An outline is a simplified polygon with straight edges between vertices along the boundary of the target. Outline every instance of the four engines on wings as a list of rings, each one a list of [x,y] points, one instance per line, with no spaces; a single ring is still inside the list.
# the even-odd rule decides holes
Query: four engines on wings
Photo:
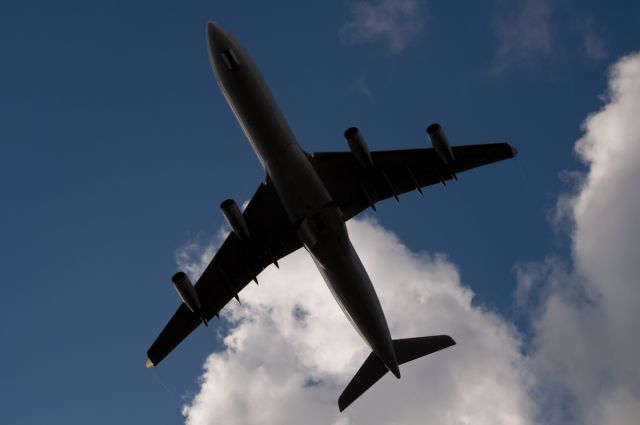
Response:
[[[199,316],[201,321],[206,325],[207,321],[201,312],[202,306],[194,287],[186,273],[179,271],[172,278],[172,282],[182,302],[195,314]],[[240,241],[248,239],[251,231],[243,214],[234,199],[226,199],[220,204],[220,208],[231,230]],[[351,127],[344,132],[344,136],[350,149],[351,153],[359,165],[364,168],[373,167],[374,163],[371,153],[359,129],[355,127]],[[435,152],[446,167],[455,161],[455,157],[442,128],[439,124],[435,123],[428,126],[426,132]],[[277,259],[272,262],[278,267]],[[419,186],[415,187],[420,191]]]

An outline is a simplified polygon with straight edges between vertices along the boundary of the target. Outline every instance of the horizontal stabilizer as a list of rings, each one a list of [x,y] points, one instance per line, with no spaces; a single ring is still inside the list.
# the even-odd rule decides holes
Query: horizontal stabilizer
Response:
[[[341,412],[381,378],[388,370],[381,360],[373,353],[371,353],[338,399],[339,409]]]
[[[388,369],[380,359],[373,353],[371,353],[340,396],[338,401],[340,412],[345,409],[387,373]],[[450,336],[444,335],[432,336],[402,339],[393,340],[394,347],[397,359],[399,364],[407,363],[415,359],[446,348],[455,344],[455,342]]]
[[[393,340],[394,347],[399,364],[403,364],[418,358],[446,348],[455,345],[455,341],[448,335],[439,335],[435,336],[431,336],[411,338]]]

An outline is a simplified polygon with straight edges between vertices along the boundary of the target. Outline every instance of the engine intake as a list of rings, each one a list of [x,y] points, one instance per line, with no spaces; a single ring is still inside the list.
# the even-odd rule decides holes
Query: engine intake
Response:
[[[173,275],[171,279],[174,286],[184,304],[193,312],[199,314],[201,310],[201,305],[195,289],[186,273],[179,271]]]
[[[437,123],[433,123],[427,127],[426,131],[435,151],[445,164],[450,165],[455,159],[452,150],[448,142],[448,140],[441,126]]]
[[[249,236],[249,228],[243,215],[236,203],[233,199],[226,199],[221,203],[220,208],[225,218],[235,235],[241,240],[247,239]]]
[[[373,165],[373,160],[370,152],[365,141],[357,127],[351,127],[344,132],[344,136],[347,141],[351,151],[355,158],[361,166],[368,167]]]

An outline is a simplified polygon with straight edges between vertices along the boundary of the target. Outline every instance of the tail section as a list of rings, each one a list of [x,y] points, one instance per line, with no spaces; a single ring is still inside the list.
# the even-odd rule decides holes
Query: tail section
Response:
[[[340,396],[338,400],[339,410],[343,411],[354,401],[380,379],[388,370],[381,360],[373,353],[371,353]]]
[[[347,386],[339,398],[338,402],[340,411],[344,410],[383,376],[387,373],[388,369],[380,359],[372,352]],[[399,365],[418,358],[446,348],[455,344],[455,342],[450,336],[444,335],[432,336],[392,340]]]
[[[393,340],[394,347],[399,364],[403,364],[418,358],[446,348],[455,345],[455,341],[448,335],[440,335],[436,336],[431,336],[411,338]]]

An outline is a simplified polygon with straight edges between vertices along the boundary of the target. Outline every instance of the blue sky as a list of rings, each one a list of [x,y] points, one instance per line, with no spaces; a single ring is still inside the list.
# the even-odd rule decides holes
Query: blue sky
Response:
[[[565,268],[573,275],[580,220],[576,212],[566,225],[551,222],[563,194],[582,194],[567,169],[589,175],[591,161],[575,154],[574,145],[588,131],[581,127],[589,115],[606,105],[611,65],[640,48],[640,6],[631,2],[524,1],[464,2],[390,0],[367,2],[192,2],[181,4],[166,2],[28,2],[5,5],[0,16],[0,107],[1,255],[4,279],[0,308],[2,405],[0,420],[3,424],[74,423],[183,423],[181,407],[200,391],[198,381],[207,354],[225,348],[220,339],[227,329],[196,333],[156,371],[144,369],[145,351],[179,303],[169,279],[176,268],[176,254],[191,244],[207,246],[224,224],[217,205],[224,198],[249,199],[264,174],[216,84],[208,62],[204,32],[207,20],[215,20],[235,35],[254,57],[305,151],[347,150],[342,133],[347,126],[359,126],[372,150],[426,147],[425,126],[440,121],[453,145],[507,140],[519,149],[519,158],[461,175],[458,183],[426,190],[424,199],[412,194],[378,206],[377,221],[413,252],[442,253],[459,272],[462,285],[476,293],[471,305],[514,325],[522,357],[537,363],[528,347],[539,339],[549,294],[523,309],[514,295],[533,274],[543,295],[553,292],[557,278],[549,269]],[[568,389],[567,418],[580,419],[581,392]],[[640,380],[630,381],[631,405],[638,407]],[[609,207],[615,217],[625,206],[614,202]]]

